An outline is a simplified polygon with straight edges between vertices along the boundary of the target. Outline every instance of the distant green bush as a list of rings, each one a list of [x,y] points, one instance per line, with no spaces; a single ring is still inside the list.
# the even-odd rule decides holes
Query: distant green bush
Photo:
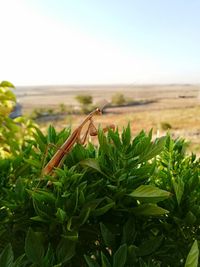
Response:
[[[172,127],[170,123],[166,122],[161,122],[161,129],[163,130],[167,130],[172,129]]]
[[[121,93],[117,93],[112,96],[112,101],[110,102],[114,105],[122,105],[126,103],[126,101],[125,96]]]
[[[82,105],[88,105],[92,104],[93,100],[92,96],[90,95],[78,95],[75,97],[78,102]]]
[[[75,97],[76,99],[80,104],[81,112],[84,114],[86,114],[92,111],[93,109],[93,104],[92,106],[93,100],[93,99],[91,95],[78,95]]]

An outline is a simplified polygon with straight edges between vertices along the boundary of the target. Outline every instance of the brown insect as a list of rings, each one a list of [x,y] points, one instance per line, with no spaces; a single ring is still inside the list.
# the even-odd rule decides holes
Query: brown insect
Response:
[[[84,144],[86,141],[88,134],[92,136],[94,136],[98,134],[98,132],[93,122],[93,116],[96,115],[100,115],[102,114],[101,109],[97,108],[89,114],[83,121],[79,126],[79,127],[74,130],[69,138],[65,141],[46,165],[43,170],[42,173],[44,175],[49,175],[53,173],[54,168],[57,168],[61,166],[64,158],[67,153],[69,153],[75,143]],[[81,133],[83,128],[88,121],[89,123],[88,127],[84,135],[81,138]],[[114,125],[110,125],[102,129],[105,133],[110,128],[114,130],[115,126]]]

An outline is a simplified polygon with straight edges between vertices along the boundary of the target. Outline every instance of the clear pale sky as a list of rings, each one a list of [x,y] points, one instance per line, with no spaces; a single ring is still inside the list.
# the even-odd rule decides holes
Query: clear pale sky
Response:
[[[194,0],[60,0],[0,0],[0,80],[8,80],[17,85],[62,84],[112,84],[125,83],[129,84],[156,83],[200,83],[200,0]]]

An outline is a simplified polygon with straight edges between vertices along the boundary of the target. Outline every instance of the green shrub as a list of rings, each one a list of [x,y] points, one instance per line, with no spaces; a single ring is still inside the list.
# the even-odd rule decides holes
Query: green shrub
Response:
[[[0,82],[0,158],[5,158],[17,155],[23,148],[24,143],[26,138],[30,138],[32,135],[32,130],[35,125],[28,119],[23,117],[12,119],[9,116],[14,107],[16,103],[16,99],[11,89],[14,89],[14,85],[6,81]]]
[[[90,95],[78,95],[77,94],[76,99],[81,105],[81,111],[83,114],[87,114],[91,112],[94,108],[92,104],[93,100],[92,96]]]
[[[78,95],[75,97],[78,102],[82,105],[88,105],[92,104],[93,100],[92,96],[90,95]]]
[[[170,123],[166,122],[161,122],[161,129],[166,131],[167,130],[172,129],[172,127]]]
[[[142,132],[132,139],[129,125],[121,134],[110,130],[106,136],[100,129],[98,137],[99,147],[89,144],[86,148],[79,144],[75,145],[72,151],[65,156],[63,167],[56,170],[53,176],[42,176],[41,171],[44,164],[44,154],[49,143],[59,146],[69,137],[71,131],[65,129],[58,134],[51,125],[46,135],[36,128],[35,138],[26,140],[23,151],[13,157],[12,165],[7,164],[7,160],[0,160],[0,175],[4,182],[0,188],[0,266],[16,266],[20,267],[31,266],[42,267],[57,266],[70,267],[83,266],[119,266],[123,267],[136,266],[181,266],[186,262],[186,267],[192,261],[198,267],[198,242],[193,240],[199,240],[199,191],[199,161],[194,155],[189,156],[184,155],[184,141],[173,141],[169,136],[160,138],[152,141],[152,133]],[[47,154],[46,162],[50,159],[55,152],[55,148],[51,147]]]
[[[122,105],[126,103],[126,100],[123,94],[121,93],[116,93],[116,94],[112,96],[112,101],[110,102],[114,105]]]

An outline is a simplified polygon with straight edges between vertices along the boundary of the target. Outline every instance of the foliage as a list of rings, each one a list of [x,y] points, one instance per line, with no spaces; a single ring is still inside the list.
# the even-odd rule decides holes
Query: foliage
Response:
[[[8,157],[15,156],[20,152],[24,145],[25,138],[30,138],[32,131],[32,129],[34,126],[30,120],[23,117],[12,119],[9,116],[14,107],[16,103],[16,98],[14,94],[11,89],[12,87],[14,90],[14,85],[6,81],[0,82],[0,158],[4,158]]]
[[[92,104],[93,100],[91,95],[78,95],[77,94],[76,99],[80,104],[84,105],[88,105]]]
[[[15,98],[10,89],[13,85],[7,82],[2,82],[0,88],[0,140],[1,144],[0,159],[0,266],[18,267],[81,266],[98,267],[102,266],[122,267],[137,266],[142,267],[177,266],[199,266],[199,251],[198,244],[200,233],[200,160],[194,155],[185,155],[186,144],[184,140],[173,140],[169,135],[152,141],[152,132],[146,133],[142,131],[132,139],[129,125],[120,135],[117,129],[114,133],[111,129],[106,136],[100,129],[98,136],[99,148],[90,143],[85,147],[77,144],[70,153],[65,156],[63,168],[55,170],[54,176],[42,176],[42,168],[55,152],[55,148],[51,146],[47,153],[47,146],[53,144],[58,147],[70,136],[70,129],[64,129],[58,134],[51,125],[45,136],[35,125],[23,118],[13,120],[9,118],[10,111],[15,103]]]
[[[152,182],[158,187],[171,192],[172,196],[171,198],[162,202],[161,206],[170,212],[170,217],[167,218],[165,222],[165,231],[168,238],[167,242],[169,247],[168,253],[171,254],[170,260],[173,262],[177,256],[188,249],[188,243],[192,244],[193,240],[199,239],[200,231],[199,224],[200,226],[200,160],[195,155],[187,156],[185,154],[187,143],[181,139],[173,140],[169,135],[166,140],[166,145],[157,162],[157,172],[155,173]],[[172,251],[176,251],[177,254],[172,257]]]
[[[190,266],[194,267],[198,267],[198,264],[199,252],[197,240],[195,240],[188,255],[186,260],[185,267],[190,267]]]
[[[199,254],[198,246],[199,234],[199,165],[199,160],[193,156],[186,156],[184,152],[184,141],[180,140],[173,141],[170,136],[162,137],[152,141],[152,132],[146,133],[142,131],[132,139],[129,125],[120,135],[117,129],[114,133],[111,129],[106,136],[100,129],[98,134],[99,148],[90,143],[85,147],[77,144],[65,158],[63,168],[55,170],[54,176],[42,176],[41,171],[44,165],[52,156],[55,152],[55,148],[51,146],[47,154],[45,153],[48,144],[59,146],[70,136],[70,129],[65,129],[58,134],[51,125],[45,136],[36,126],[33,138],[26,138],[22,149],[10,159],[0,159],[0,166],[1,185],[0,204],[0,266],[24,267],[29,266],[42,267],[57,266],[92,266],[120,267],[139,266],[197,266]]]
[[[164,130],[172,129],[172,127],[170,123],[166,122],[161,122],[161,129]]]
[[[122,105],[126,103],[126,101],[125,96],[121,93],[117,93],[112,96],[112,101],[111,101],[113,105]]]
[[[91,95],[78,95],[75,97],[76,99],[80,104],[81,105],[81,109],[82,113],[86,114],[92,111],[93,107],[93,105],[92,107],[93,99]]]

